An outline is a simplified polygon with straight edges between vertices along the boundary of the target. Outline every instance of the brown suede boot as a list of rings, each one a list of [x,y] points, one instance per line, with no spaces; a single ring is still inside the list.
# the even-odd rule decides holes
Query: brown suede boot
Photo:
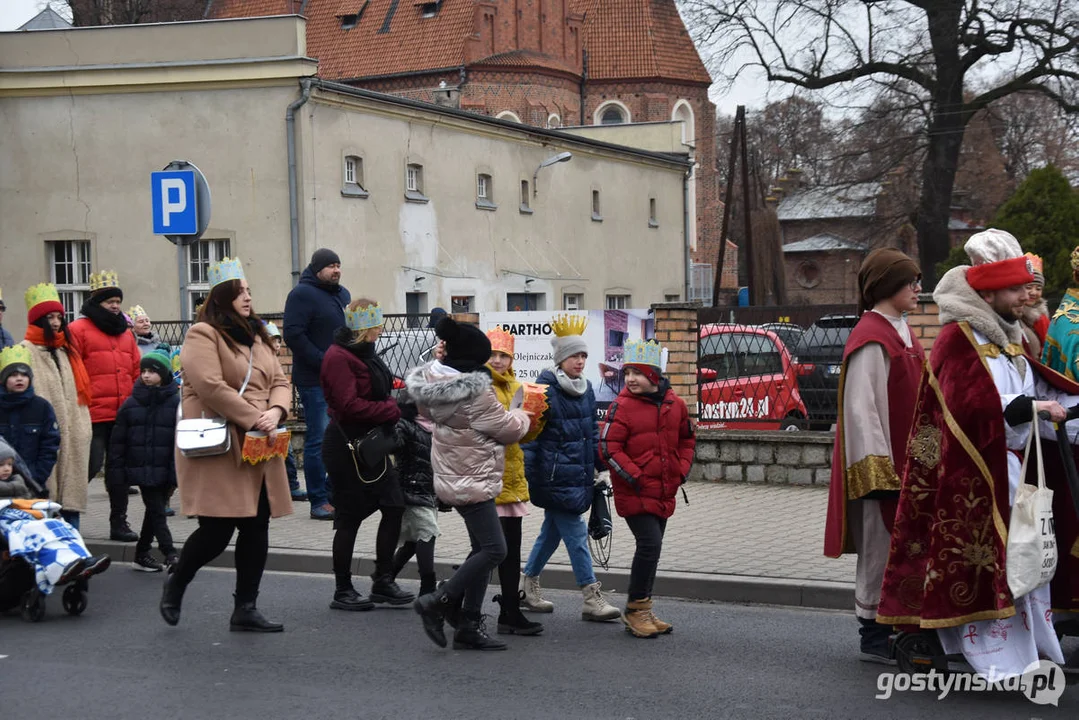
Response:
[[[646,599],[649,605],[648,614],[650,620],[660,634],[667,634],[673,632],[673,625],[658,618],[652,610],[652,603],[651,599]]]
[[[651,617],[651,599],[646,599],[628,602],[621,618],[626,627],[626,631],[638,638],[656,638],[660,632],[653,623]]]

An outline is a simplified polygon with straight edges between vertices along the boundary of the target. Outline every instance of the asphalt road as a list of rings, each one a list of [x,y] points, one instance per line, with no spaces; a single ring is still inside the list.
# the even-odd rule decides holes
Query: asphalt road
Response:
[[[659,600],[660,615],[675,624],[674,634],[652,640],[631,639],[619,625],[580,622],[580,596],[569,592],[547,593],[557,603],[554,615],[534,616],[548,625],[541,637],[509,638],[510,650],[496,654],[437,649],[425,636],[412,609],[381,609],[355,614],[328,610],[333,580],[325,576],[272,573],[264,578],[260,608],[287,627],[281,635],[228,633],[233,575],[229,570],[204,570],[187,592],[181,625],[168,628],[157,614],[162,576],[137,573],[118,563],[92,585],[89,608],[81,618],[66,617],[54,596],[44,622],[29,625],[14,613],[0,618],[0,717],[13,719],[76,718],[82,720],[168,719],[475,718],[587,718],[591,719],[710,718],[971,718],[1079,718],[1079,685],[1068,685],[1058,706],[1036,705],[1017,693],[952,693],[942,700],[928,693],[897,693],[887,700],[877,700],[879,667],[855,658],[856,626],[853,617],[842,613]]]

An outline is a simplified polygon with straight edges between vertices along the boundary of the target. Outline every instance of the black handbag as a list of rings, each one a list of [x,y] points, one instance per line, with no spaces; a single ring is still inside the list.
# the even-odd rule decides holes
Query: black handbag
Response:
[[[612,488],[605,483],[594,485],[593,496],[588,524],[588,534],[594,540],[601,540],[610,535],[613,529],[613,522],[608,498],[612,495]]]
[[[397,439],[392,426],[381,425],[372,429],[362,436],[355,439],[349,439],[341,426],[335,423],[343,438],[353,460],[358,478],[364,483],[370,484],[380,481],[394,462],[392,455],[397,445]],[[377,476],[369,480],[364,474],[364,469],[370,472],[377,472]]]

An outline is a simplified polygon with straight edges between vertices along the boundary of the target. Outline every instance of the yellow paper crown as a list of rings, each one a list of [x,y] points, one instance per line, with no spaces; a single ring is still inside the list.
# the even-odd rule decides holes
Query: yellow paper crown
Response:
[[[29,310],[42,303],[51,301],[60,302],[60,298],[57,290],[54,284],[50,283],[40,283],[29,288],[25,294],[25,301],[27,309]]]
[[[30,351],[25,347],[21,345],[14,345],[6,348],[0,352],[0,371],[9,366],[15,364],[23,364],[29,366],[32,362],[32,357]]]
[[[1025,254],[1025,256],[1031,264],[1032,271],[1043,275],[1043,259],[1039,256],[1029,252]]]
[[[346,310],[345,314],[347,327],[354,331],[362,331],[383,325],[383,311],[380,305],[376,304],[358,308],[354,311],[350,310]]]
[[[211,265],[208,272],[208,280],[211,288],[230,280],[244,279],[244,273],[241,261],[237,258],[231,258],[225,257],[220,261]]]
[[[491,344],[492,352],[500,352],[506,354],[512,358],[515,353],[515,337],[510,333],[501,327],[496,327],[487,331],[486,334]]]
[[[90,290],[92,293],[102,289],[119,287],[119,280],[118,273],[113,270],[107,270],[97,273],[90,274]]]
[[[143,308],[141,305],[136,305],[129,308],[128,313],[127,313],[133,320],[139,317],[149,317],[147,312]]]
[[[555,336],[562,337],[577,335],[583,335],[588,322],[587,317],[583,316],[559,315],[550,323]]]

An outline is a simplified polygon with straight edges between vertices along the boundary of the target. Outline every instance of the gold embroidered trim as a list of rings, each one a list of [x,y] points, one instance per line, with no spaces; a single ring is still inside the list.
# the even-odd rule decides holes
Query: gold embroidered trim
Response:
[[[992,375],[986,359],[987,355],[982,352],[982,347],[975,338],[971,327],[968,322],[962,321],[957,323],[964,335],[975,349],[985,371],[991,376]]]
[[[908,442],[908,454],[920,463],[931,470],[935,469],[939,465],[941,458],[942,433],[937,427],[928,423],[928,416],[922,415],[922,423]]]
[[[900,491],[901,483],[890,458],[884,456],[868,455],[846,469],[846,492],[848,501],[861,498],[876,490]]]
[[[956,618],[934,619],[927,620],[915,615],[903,616],[886,616],[878,614],[877,623],[887,625],[915,625],[925,629],[940,629],[954,627],[961,624],[986,620],[1002,619],[1015,616],[1014,605],[1000,610],[987,610]]]

